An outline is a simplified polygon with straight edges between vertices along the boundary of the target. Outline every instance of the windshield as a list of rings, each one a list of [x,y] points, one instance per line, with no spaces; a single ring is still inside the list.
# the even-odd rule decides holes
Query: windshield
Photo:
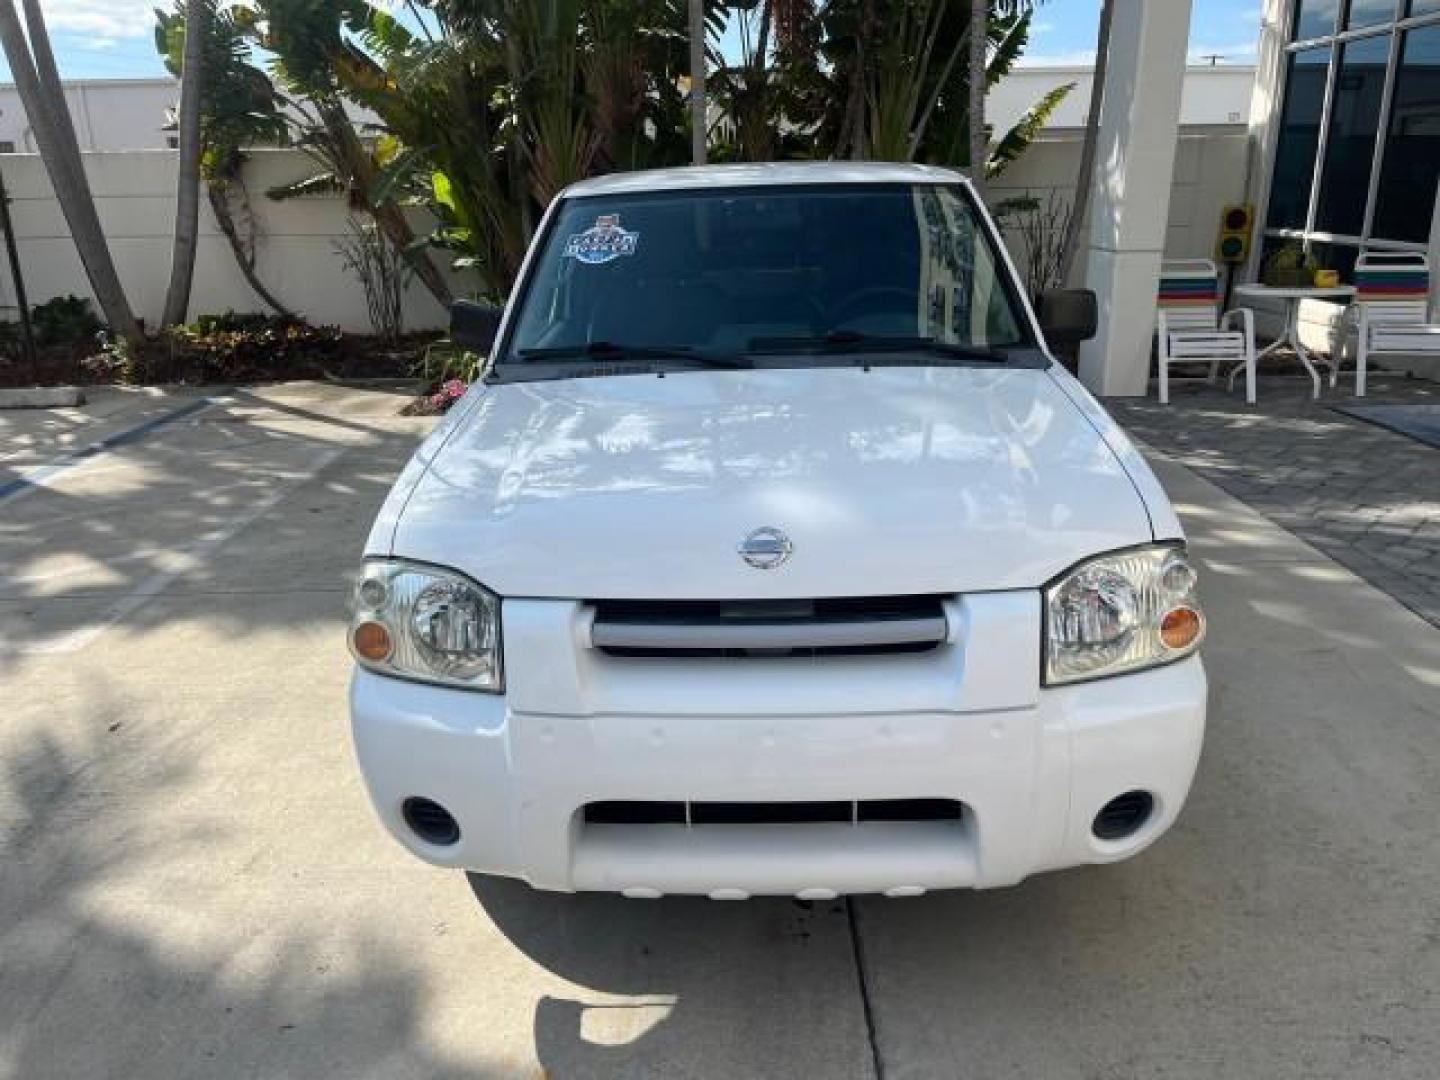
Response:
[[[704,189],[566,199],[556,211],[530,275],[502,362],[520,363],[613,353],[657,358],[668,349],[677,360],[802,351],[806,341],[838,346],[804,357],[804,363],[824,363],[823,355],[844,353],[845,342],[933,342],[985,351],[1030,343],[1023,319],[989,236],[961,186],[892,184]]]

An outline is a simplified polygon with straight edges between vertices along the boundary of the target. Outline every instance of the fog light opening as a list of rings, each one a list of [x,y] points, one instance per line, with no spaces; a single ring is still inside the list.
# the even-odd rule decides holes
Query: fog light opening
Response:
[[[458,842],[460,835],[459,825],[451,814],[436,802],[422,797],[410,797],[402,804],[402,814],[408,826],[424,842],[438,846],[448,846]]]
[[[1155,803],[1153,795],[1148,792],[1136,790],[1125,793],[1109,801],[1095,817],[1092,830],[1096,838],[1105,841],[1116,841],[1130,838],[1147,823],[1153,814]]]

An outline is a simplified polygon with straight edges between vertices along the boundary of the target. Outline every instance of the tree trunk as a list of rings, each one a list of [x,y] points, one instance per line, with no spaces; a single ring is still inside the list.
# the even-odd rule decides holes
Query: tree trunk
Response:
[[[12,0],[0,0],[0,38],[21,100],[59,203],[91,286],[110,330],[130,343],[138,343],[143,336],[118,277],[90,191],[41,14],[35,0],[25,0],[29,41]]]
[[[987,140],[985,128],[985,98],[987,90],[987,59],[989,0],[971,0],[970,11],[968,74],[969,175],[977,193],[983,198],[985,181]]]
[[[1069,280],[1080,244],[1080,237],[1092,195],[1104,83],[1108,66],[1108,53],[1115,0],[1104,0],[1100,14],[1095,67],[1071,218],[1064,239],[1059,274],[1062,285]]]
[[[752,120],[759,120],[749,125],[753,144],[746,158],[751,161],[773,161],[778,131],[769,121],[768,102],[770,87],[770,73],[767,65],[770,43],[772,12],[772,2],[764,2],[762,6],[760,26],[758,32],[752,70],[747,73],[747,96],[751,95]],[[761,138],[755,139],[754,134],[758,127]]]
[[[871,78],[869,46],[876,31],[875,0],[862,0],[856,30],[854,57],[845,115],[837,151],[840,156],[846,154],[856,161],[868,157],[867,120],[867,104]]]
[[[207,195],[219,228],[228,241],[243,276],[257,296],[277,315],[286,319],[294,319],[294,313],[274,296],[265,284],[260,280],[256,271],[254,255],[241,238],[231,212],[227,190],[222,186],[207,185]]]
[[[208,13],[207,0],[187,0],[179,120],[179,151],[176,208],[170,276],[162,319],[165,326],[184,324],[188,314],[198,242],[201,139],[201,109],[204,80],[203,63]]]
[[[705,165],[707,158],[708,118],[706,84],[706,25],[704,0],[689,0],[689,14],[692,144],[692,165]]]
[[[42,10],[36,0],[22,0],[22,6],[37,78],[47,103],[51,105],[51,121],[61,138],[67,164],[88,187],[77,136],[65,96],[63,84],[50,44]]]

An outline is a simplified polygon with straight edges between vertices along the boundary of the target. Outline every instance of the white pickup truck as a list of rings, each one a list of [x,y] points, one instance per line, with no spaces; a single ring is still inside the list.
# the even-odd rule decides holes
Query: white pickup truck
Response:
[[[460,303],[454,335],[490,356],[487,371],[403,470],[370,533],[351,620],[353,737],[378,815],[404,846],[436,865],[521,878],[544,890],[810,898],[1011,885],[1038,871],[1125,859],[1170,827],[1186,797],[1202,745],[1207,683],[1197,651],[1205,630],[1180,525],[1152,472],[1098,404],[1053,358],[992,221],[960,174],[922,166],[835,163],[683,169],[602,177],[572,186],[548,210],[505,311]],[[1050,338],[1094,334],[1093,296],[1054,295]]]

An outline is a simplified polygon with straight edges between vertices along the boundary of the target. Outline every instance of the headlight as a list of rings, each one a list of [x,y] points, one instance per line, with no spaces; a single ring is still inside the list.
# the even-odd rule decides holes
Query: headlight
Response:
[[[351,651],[362,666],[378,673],[461,688],[497,693],[503,691],[499,597],[459,573],[435,567],[392,560],[368,560],[355,590],[349,640]]]
[[[1158,545],[1126,550],[1094,558],[1066,572],[1045,589],[1045,684],[1057,685],[1139,670],[1179,660],[1194,653],[1204,636],[1205,622],[1195,594],[1196,576],[1182,545]]]

